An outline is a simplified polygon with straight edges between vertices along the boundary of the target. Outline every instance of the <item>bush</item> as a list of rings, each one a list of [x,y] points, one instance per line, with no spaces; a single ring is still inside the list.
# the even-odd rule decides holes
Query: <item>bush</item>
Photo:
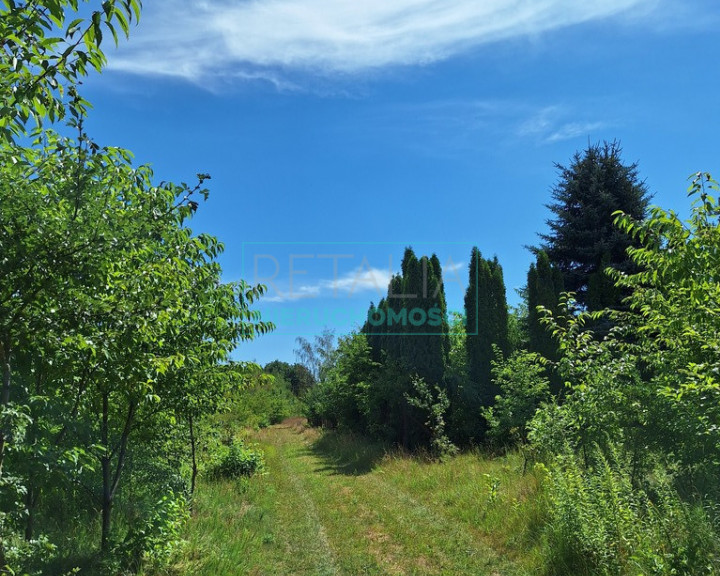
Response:
[[[241,441],[233,441],[208,468],[208,476],[213,479],[235,479],[243,477],[248,477],[265,472],[264,454],[259,448],[253,447],[248,447]]]
[[[284,419],[298,415],[302,410],[300,402],[291,390],[290,384],[280,375],[274,375],[272,382],[260,377],[250,388],[242,390],[233,401],[233,406],[229,418],[239,425],[255,428],[262,428],[282,422]]]
[[[409,405],[421,410],[426,419],[425,424],[430,435],[430,448],[433,456],[442,459],[457,454],[458,448],[451,442],[446,433],[446,414],[450,406],[450,402],[445,391],[438,386],[430,387],[423,378],[416,375],[411,378],[413,394],[406,393],[405,397]]]
[[[324,384],[316,384],[305,393],[304,398],[304,414],[311,426],[319,427],[328,425],[332,427],[337,425],[337,422],[331,418],[333,407],[332,396],[328,386]]]
[[[654,484],[641,488],[633,486],[629,470],[623,463],[606,458],[597,449],[589,455],[590,465],[586,467],[577,456],[569,452],[556,457],[545,471],[543,490],[548,518],[545,531],[548,548],[548,571],[555,575],[655,575],[694,576],[720,572],[719,543],[710,518],[701,505],[682,502],[663,470],[656,472]]]
[[[504,361],[496,348],[496,359],[492,363],[492,375],[494,383],[502,393],[495,397],[495,405],[482,409],[482,414],[488,424],[488,438],[501,445],[523,443],[527,440],[528,424],[541,404],[549,399],[550,395],[549,381],[545,374],[544,359],[537,354],[520,350]]]
[[[188,503],[184,496],[170,492],[157,502],[151,515],[131,526],[124,541],[113,550],[113,558],[117,560],[121,566],[129,566],[136,570],[141,568],[151,572],[168,565],[176,552],[183,545],[182,534],[183,527],[189,518],[189,510]]]

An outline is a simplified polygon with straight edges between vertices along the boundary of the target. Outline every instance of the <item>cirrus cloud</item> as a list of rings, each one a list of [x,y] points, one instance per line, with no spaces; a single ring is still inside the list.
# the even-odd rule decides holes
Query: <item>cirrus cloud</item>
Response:
[[[124,45],[110,56],[108,68],[143,75],[166,75],[201,83],[211,78],[264,79],[279,88],[294,89],[295,85],[277,72],[297,71],[325,75],[357,74],[390,66],[420,65],[443,60],[490,42],[537,34],[594,20],[616,16],[634,9],[646,10],[655,5],[655,0],[605,0],[601,2],[579,2],[575,0],[388,0],[212,0],[197,1],[163,0],[147,4],[143,19],[129,44]]]

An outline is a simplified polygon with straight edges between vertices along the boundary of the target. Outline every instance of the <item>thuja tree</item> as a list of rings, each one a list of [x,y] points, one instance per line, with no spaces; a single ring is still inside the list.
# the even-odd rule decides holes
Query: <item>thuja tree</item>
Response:
[[[536,256],[536,262],[531,265],[528,272],[526,292],[528,312],[527,316],[528,334],[528,350],[537,354],[552,362],[556,362],[559,358],[558,344],[544,320],[540,307],[557,312],[561,293],[564,291],[562,276],[559,268],[551,263],[545,251],[539,251]],[[549,368],[552,391],[557,395],[561,392],[560,379],[554,370]]]
[[[454,372],[455,382],[451,395],[451,432],[455,440],[460,443],[482,440],[486,423],[481,417],[481,408],[491,406],[498,391],[490,377],[495,346],[504,357],[509,353],[509,318],[502,269],[496,257],[490,260],[484,258],[476,246],[471,251],[469,269],[469,280],[464,302],[465,310],[465,328],[459,341],[463,346],[464,365],[459,364],[458,349],[455,350]]]
[[[441,271],[434,268],[439,265],[437,257],[429,258],[424,256],[419,260],[412,258],[404,282],[404,293],[406,297],[404,307],[407,314],[407,324],[401,346],[403,361],[410,371],[434,385],[440,384],[443,378],[447,357],[447,315]]]
[[[491,365],[494,358],[493,346],[497,346],[501,354],[506,356],[509,350],[508,331],[508,314],[505,288],[502,269],[496,257],[492,260],[484,259],[477,248],[473,248],[469,268],[469,282],[465,297],[465,312],[467,320],[467,328],[466,345],[470,385],[476,388],[479,401],[484,405],[490,405],[498,391],[492,385],[491,373]]]
[[[387,297],[382,299],[378,306],[370,305],[367,319],[361,331],[365,335],[371,359],[384,365],[376,381],[372,383],[369,397],[373,406],[386,416],[380,420],[399,422],[398,427],[388,426],[382,434],[407,446],[419,443],[426,435],[422,415],[406,401],[407,394],[412,392],[410,376],[418,376],[434,386],[444,386],[444,376],[449,354],[449,331],[446,302],[439,259],[436,255],[417,257],[409,246],[404,253],[400,274],[394,275],[389,282]],[[372,424],[373,429],[378,430],[379,426]],[[379,419],[372,417],[372,423]]]

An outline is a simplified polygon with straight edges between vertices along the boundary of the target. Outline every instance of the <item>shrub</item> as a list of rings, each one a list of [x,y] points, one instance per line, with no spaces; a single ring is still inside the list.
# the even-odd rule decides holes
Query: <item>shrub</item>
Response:
[[[273,379],[269,380],[267,375],[263,375],[254,382],[253,386],[239,392],[233,400],[231,411],[227,418],[240,425],[255,428],[263,428],[281,422],[285,419],[299,414],[302,408],[299,401],[292,392],[289,384],[281,375],[274,375]]]
[[[416,375],[411,378],[413,394],[406,393],[405,397],[410,405],[421,410],[426,418],[425,425],[430,433],[430,446],[433,456],[441,459],[457,454],[458,448],[451,442],[446,433],[446,414],[450,406],[450,402],[445,391],[438,386],[430,387],[423,378]]]
[[[304,396],[304,414],[311,426],[335,425],[336,423],[329,420],[332,406],[332,399],[328,387],[323,384],[317,384],[308,390]]]
[[[232,441],[230,444],[209,467],[208,472],[208,476],[213,479],[235,479],[243,477],[248,477],[265,472],[264,453],[258,448],[254,447],[248,447],[241,441]]]
[[[112,555],[119,565],[132,567],[136,570],[142,568],[149,571],[156,570],[168,565],[176,552],[183,545],[182,532],[183,528],[189,517],[189,509],[187,500],[182,495],[169,492],[157,502],[152,513],[146,518],[132,525],[124,541],[114,548]]]
[[[492,375],[494,383],[502,393],[495,397],[495,405],[482,409],[482,414],[488,424],[488,436],[495,442],[502,444],[524,443],[527,439],[527,425],[542,402],[549,400],[550,394],[549,381],[545,374],[543,358],[537,354],[519,350],[504,361],[496,348],[496,359],[492,363]]]
[[[556,575],[585,574],[614,576],[663,575],[669,576],[715,574],[720,570],[718,538],[708,514],[701,505],[683,502],[672,487],[664,472],[660,471],[655,475],[654,483],[641,488],[633,487],[629,470],[625,463],[605,457],[597,449],[589,455],[590,465],[586,467],[577,456],[569,452],[557,456],[550,464],[542,484],[548,518],[545,531],[547,540],[549,572]]]

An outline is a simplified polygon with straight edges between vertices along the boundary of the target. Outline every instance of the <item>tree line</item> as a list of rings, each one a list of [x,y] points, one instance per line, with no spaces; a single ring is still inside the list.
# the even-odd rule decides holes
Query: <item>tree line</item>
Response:
[[[549,574],[716,574],[720,572],[720,535],[717,528],[720,491],[716,482],[720,460],[719,300],[720,210],[717,199],[720,187],[708,173],[696,173],[690,178],[691,217],[683,222],[675,212],[649,206],[650,195],[634,164],[624,164],[619,142],[603,142],[577,153],[567,167],[558,165],[559,178],[552,192],[548,232],[540,236],[518,308],[508,309],[500,263],[472,248],[464,313],[447,319],[440,267],[435,257],[418,259],[407,249],[401,273],[391,280],[387,297],[371,308],[363,329],[342,339],[327,365],[324,379],[307,394],[307,412],[313,423],[361,432],[407,448],[420,448],[441,459],[468,445],[491,451],[519,450],[537,482],[543,513],[538,535],[543,540]],[[440,309],[441,322],[419,335],[417,326],[385,326],[378,318],[402,318],[401,308]],[[415,299],[419,269],[430,282],[432,297]]]
[[[613,213],[619,210],[640,221],[646,214],[649,198],[645,185],[639,181],[636,166],[622,163],[620,144],[614,142],[592,145],[574,156],[569,167],[558,165],[560,177],[553,191],[553,202],[548,206],[555,218],[548,221],[550,232],[541,236],[541,245],[531,248],[536,257],[528,271],[521,312],[509,310],[502,266],[496,257],[485,258],[476,246],[471,250],[463,315],[450,325],[440,263],[436,255],[418,257],[410,246],[405,250],[400,272],[391,278],[386,296],[376,305],[372,303],[362,330],[341,341],[336,357],[325,354],[327,367],[351,355],[355,360],[349,372],[330,371],[323,388],[313,393],[318,403],[310,407],[315,421],[367,432],[408,448],[429,445],[432,435],[425,416],[413,400],[419,380],[436,396],[447,397],[445,434],[457,445],[481,444],[489,440],[488,414],[501,390],[493,373],[494,365],[522,351],[538,355],[555,364],[560,360],[559,345],[543,319],[542,308],[558,313],[562,293],[571,292],[577,305],[588,312],[621,307],[624,292],[617,289],[606,272],[607,267],[626,272],[634,269],[627,249],[638,243],[628,234],[615,227]],[[559,398],[565,392],[558,371],[548,363],[545,368],[554,397]],[[357,371],[356,362],[363,361],[366,369]],[[603,329],[599,319],[593,327]]]

